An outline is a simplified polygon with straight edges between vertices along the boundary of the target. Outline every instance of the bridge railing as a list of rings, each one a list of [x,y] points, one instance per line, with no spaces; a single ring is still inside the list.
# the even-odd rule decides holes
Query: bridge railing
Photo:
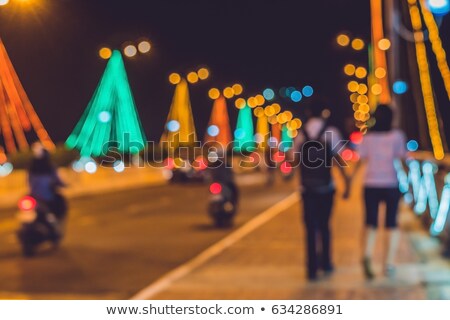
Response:
[[[450,155],[439,161],[434,160],[431,153],[423,152],[417,152],[411,154],[404,164],[399,161],[395,163],[398,175],[400,191],[404,194],[404,199],[411,207],[416,215],[420,217],[432,236],[439,237],[443,242],[447,251],[450,251]]]

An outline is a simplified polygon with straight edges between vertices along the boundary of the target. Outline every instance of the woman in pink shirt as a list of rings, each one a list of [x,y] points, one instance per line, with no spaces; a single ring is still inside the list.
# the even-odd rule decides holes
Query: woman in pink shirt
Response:
[[[397,228],[397,215],[399,202],[401,195],[399,189],[397,175],[394,165],[394,160],[398,159],[402,159],[406,156],[405,139],[404,133],[398,129],[392,129],[392,123],[393,113],[391,107],[384,105],[379,105],[374,115],[376,123],[364,137],[364,139],[358,149],[361,160],[358,164],[355,173],[362,161],[366,163],[366,171],[364,181],[364,198],[366,218],[365,247],[363,266],[365,275],[368,279],[372,279],[374,275],[372,268],[372,258],[377,236],[379,203],[384,202],[386,209],[385,223],[386,231],[384,259],[384,271],[386,276],[392,276],[394,272],[394,260],[399,240],[399,232]]]

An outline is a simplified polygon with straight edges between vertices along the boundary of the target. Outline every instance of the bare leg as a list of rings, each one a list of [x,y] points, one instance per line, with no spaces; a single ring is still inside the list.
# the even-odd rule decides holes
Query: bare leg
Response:
[[[372,227],[367,227],[365,233],[365,247],[363,264],[365,276],[369,279],[372,279],[374,276],[371,263],[373,255],[374,248],[376,243],[377,231],[378,230]]]
[[[387,229],[385,233],[385,249],[384,258],[385,274],[389,276],[393,275],[394,268],[394,264],[400,238],[400,233],[398,229]]]

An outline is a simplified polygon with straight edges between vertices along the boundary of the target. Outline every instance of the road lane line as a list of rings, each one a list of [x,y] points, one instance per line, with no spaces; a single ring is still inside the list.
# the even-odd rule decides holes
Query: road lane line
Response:
[[[214,244],[192,259],[169,272],[130,298],[132,300],[139,300],[150,299],[167,288],[176,281],[184,277],[213,258],[257,229],[274,218],[278,215],[299,201],[298,192],[293,192],[292,194],[265,210],[247,223],[221,240]]]

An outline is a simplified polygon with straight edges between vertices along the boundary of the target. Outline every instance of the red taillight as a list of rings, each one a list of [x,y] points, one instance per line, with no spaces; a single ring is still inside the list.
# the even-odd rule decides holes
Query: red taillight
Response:
[[[353,156],[353,151],[349,149],[347,149],[342,152],[342,158],[347,161],[348,161],[352,160]]]
[[[172,170],[175,166],[175,162],[173,158],[168,158],[164,161],[164,165],[166,169]]]
[[[287,162],[283,162],[280,167],[281,172],[284,174],[290,174],[292,172],[292,168],[291,164]]]
[[[278,163],[280,163],[284,161],[285,159],[285,154],[282,152],[278,151],[274,154],[274,158],[273,160]]]
[[[211,184],[209,189],[211,193],[217,195],[215,194],[220,194],[222,191],[222,187],[220,183],[213,183]]]
[[[361,144],[363,140],[363,134],[361,132],[357,131],[355,132],[353,132],[350,136],[350,141],[355,144]]]
[[[29,211],[35,209],[37,203],[35,199],[33,197],[29,196],[26,196],[19,200],[18,206],[20,210]]]
[[[193,167],[197,170],[202,171],[200,170],[205,170],[208,166],[207,162],[203,156],[198,156],[193,163]]]

